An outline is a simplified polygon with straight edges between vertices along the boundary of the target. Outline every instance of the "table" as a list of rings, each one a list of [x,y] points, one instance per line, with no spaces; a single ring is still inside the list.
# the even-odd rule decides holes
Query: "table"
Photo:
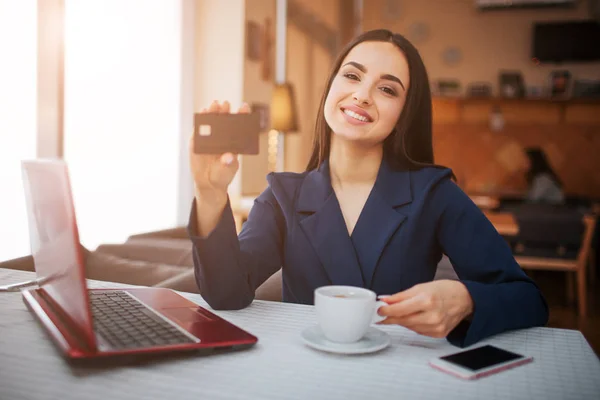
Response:
[[[472,201],[480,208],[484,210],[492,210],[499,206],[500,200],[498,197],[486,195],[469,195]]]
[[[0,293],[0,398],[4,400],[43,399],[192,399],[196,400],[213,399],[427,399],[597,399],[600,392],[600,361],[579,331],[558,329],[535,328],[507,333],[482,341],[535,357],[533,363],[476,381],[465,381],[435,370],[426,364],[429,359],[459,350],[445,340],[424,337],[398,326],[380,327],[391,335],[392,346],[378,353],[358,356],[333,355],[308,348],[300,341],[299,332],[314,323],[313,306],[257,301],[247,308],[239,311],[214,311],[220,316],[257,335],[260,341],[253,349],[208,356],[171,357],[148,363],[107,367],[74,367],[63,360],[22,301],[20,293]],[[33,273],[0,268],[0,285],[33,278]],[[89,281],[89,287],[108,288],[126,286],[107,282]],[[200,305],[207,306],[200,295],[182,294]]]
[[[519,227],[517,222],[513,214],[508,212],[483,211],[485,215],[490,221],[494,226],[500,235],[507,236],[514,236],[518,235],[519,231]]]

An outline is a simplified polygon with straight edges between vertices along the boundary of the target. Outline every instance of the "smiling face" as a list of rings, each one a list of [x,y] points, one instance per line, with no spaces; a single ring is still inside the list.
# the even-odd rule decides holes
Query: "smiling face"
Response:
[[[382,143],[395,127],[406,100],[406,96],[409,85],[409,68],[405,55],[391,42],[367,41],[360,43],[351,50],[344,59],[339,70],[333,80],[324,105],[324,117],[331,130],[337,137],[370,145]]]

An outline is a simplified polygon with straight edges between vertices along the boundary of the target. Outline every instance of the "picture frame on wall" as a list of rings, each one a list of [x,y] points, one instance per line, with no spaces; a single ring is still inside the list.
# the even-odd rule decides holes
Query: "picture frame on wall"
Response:
[[[253,21],[248,21],[246,24],[246,58],[251,61],[261,61],[263,54],[263,44],[264,44],[262,31],[262,27],[257,23]]]
[[[556,98],[564,98],[569,97],[570,93],[571,85],[571,73],[566,70],[559,70],[555,71],[552,71],[550,75],[550,93],[551,97]]]
[[[523,77],[520,71],[502,71],[499,75],[499,88],[500,96],[506,98],[521,98],[525,96],[525,86],[524,82]]]
[[[274,49],[275,41],[274,26],[270,18],[266,18],[265,20],[261,38],[262,44],[262,52],[261,56],[262,62],[262,77],[263,81],[269,82],[273,81],[275,57],[275,47]]]
[[[264,24],[254,21],[246,21],[246,28],[245,55],[247,60],[258,63],[260,68],[262,80],[268,82],[273,81],[274,59],[274,38],[273,25],[270,18],[266,18]]]
[[[461,84],[459,80],[455,79],[438,79],[431,82],[431,87],[432,95],[436,96],[447,97],[459,97],[461,94]]]

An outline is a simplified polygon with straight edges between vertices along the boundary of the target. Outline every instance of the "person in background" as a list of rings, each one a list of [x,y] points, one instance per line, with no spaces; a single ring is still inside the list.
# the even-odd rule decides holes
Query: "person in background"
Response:
[[[528,184],[527,201],[531,203],[541,203],[557,205],[565,204],[565,197],[560,179],[551,167],[544,152],[541,148],[536,147],[534,148],[527,148],[525,152],[528,158],[528,170],[526,173],[526,179]]]
[[[241,309],[251,304],[260,285],[281,269],[283,302],[314,304],[314,289],[326,285],[348,285],[370,288],[388,304],[378,309],[386,324],[397,324],[423,335],[446,339],[456,346],[468,346],[486,337],[509,330],[544,325],[548,319],[548,307],[539,289],[517,264],[508,245],[481,211],[454,182],[452,171],[434,163],[432,139],[432,100],[426,69],[416,48],[402,36],[386,30],[364,32],[345,47],[335,61],[319,105],[312,154],[304,173],[272,173],[267,176],[268,186],[255,201],[241,232],[237,235],[227,190],[239,167],[235,154],[203,155],[194,153],[194,137],[190,137],[190,166],[196,189],[188,226],[193,252],[196,280],[203,298],[213,309]],[[433,280],[442,254],[447,254],[460,280]],[[213,102],[205,112],[230,113],[230,104]],[[248,105],[243,105],[239,112],[249,112]]]

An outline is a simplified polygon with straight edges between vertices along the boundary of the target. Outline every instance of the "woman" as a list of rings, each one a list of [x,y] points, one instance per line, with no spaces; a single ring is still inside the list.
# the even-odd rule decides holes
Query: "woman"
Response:
[[[539,290],[517,265],[508,246],[481,212],[451,179],[452,171],[433,164],[431,99],[426,70],[416,49],[403,37],[385,30],[377,30],[362,34],[346,47],[336,60],[319,108],[312,155],[305,173],[273,173],[268,176],[268,187],[257,199],[238,238],[226,191],[239,166],[233,154],[218,156],[195,155],[190,146],[191,168],[196,185],[196,197],[191,212],[189,231],[193,242],[196,279],[204,299],[215,309],[240,309],[250,304],[259,285],[282,267],[283,301],[312,304],[314,288],[334,284],[368,287],[383,296],[389,305],[379,308],[386,324],[398,324],[424,335],[447,338],[454,345],[467,346],[485,337],[507,330],[545,324],[548,317],[547,306]],[[443,252],[449,256],[461,280],[432,280]],[[212,103],[208,112],[229,112],[229,104]]]
[[[542,149],[536,147],[526,149],[526,154],[528,158],[528,169],[526,176],[529,187],[527,195],[527,200],[534,203],[563,204],[565,200],[561,182],[547,160],[546,156]]]

